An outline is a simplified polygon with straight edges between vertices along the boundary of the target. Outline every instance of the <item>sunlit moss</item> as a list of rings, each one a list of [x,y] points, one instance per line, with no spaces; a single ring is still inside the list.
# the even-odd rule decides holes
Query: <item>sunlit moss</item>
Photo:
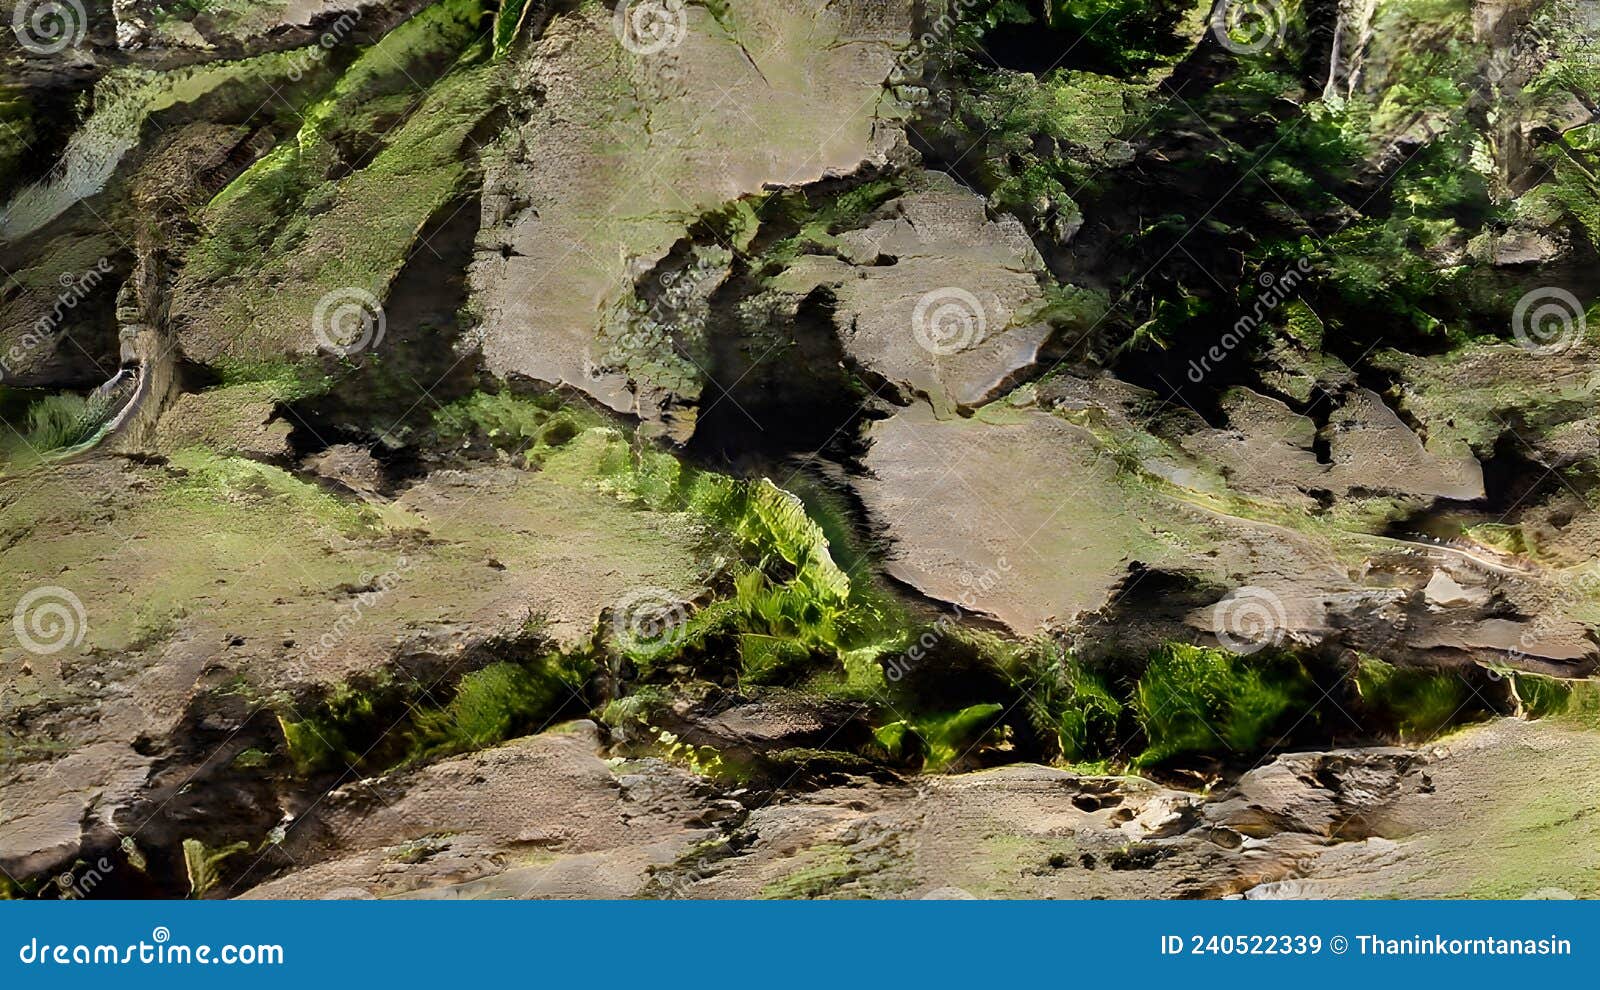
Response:
[[[498,662],[464,676],[456,685],[453,697],[443,709],[418,711],[410,731],[414,757],[424,759],[479,749],[543,729],[559,710],[575,700],[581,700],[592,666],[583,659],[550,656],[531,663]]]
[[[925,772],[942,772],[964,757],[991,743],[1003,741],[1004,731],[999,721],[1006,707],[998,703],[982,703],[951,712],[926,714],[887,723],[874,730],[874,740],[885,755],[894,760],[919,760]]]
[[[1154,653],[1129,702],[1145,736],[1146,748],[1132,761],[1136,767],[1148,767],[1185,753],[1222,752],[1247,753],[1261,749],[1287,714],[1309,699],[1305,697],[1306,678],[1295,663],[1286,668],[1272,666],[1258,658],[1243,658],[1222,650],[1182,644],[1170,644]]]

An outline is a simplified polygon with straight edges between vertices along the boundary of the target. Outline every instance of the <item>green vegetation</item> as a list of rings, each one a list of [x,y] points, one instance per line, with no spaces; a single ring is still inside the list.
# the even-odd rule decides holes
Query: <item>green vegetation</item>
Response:
[[[202,898],[221,881],[218,868],[223,861],[235,854],[250,848],[249,842],[239,841],[217,849],[210,849],[197,839],[185,838],[182,843],[184,862],[189,884],[191,898]]]
[[[952,46],[963,51],[980,51],[987,33],[1003,26],[1021,26],[1053,34],[1075,62],[1089,62],[1122,72],[1137,72],[1169,61],[1185,50],[1177,28],[1198,6],[1195,0],[991,0],[969,5],[952,5],[959,19]]]
[[[1455,722],[1470,699],[1469,686],[1456,674],[1449,672],[1396,667],[1375,658],[1363,657],[1359,662],[1354,680],[1358,698],[1367,715],[1379,724],[1392,725],[1401,739],[1409,741],[1424,740],[1434,737]]]
[[[27,403],[19,424],[0,423],[0,467],[9,462],[30,460],[75,449],[89,443],[97,437],[116,411],[113,400],[91,396],[87,397],[71,393],[41,396]]]
[[[759,894],[762,899],[818,899],[872,871],[857,861],[845,847],[834,844],[825,844],[806,850],[802,866],[786,876],[765,885]]]
[[[478,0],[447,0],[429,7],[360,55],[321,101],[308,109],[300,132],[241,174],[206,206],[201,225],[206,232],[189,251],[174,308],[207,330],[195,348],[209,360],[232,351],[240,361],[260,360],[306,342],[318,300],[337,289],[360,289],[382,300],[424,225],[460,195],[476,163],[470,132],[491,109],[501,67],[488,64],[487,45],[474,45],[482,12]],[[244,326],[255,328],[245,347],[234,348]]]
[[[839,665],[864,651],[873,654],[895,648],[903,637],[890,606],[862,583],[853,582],[833,559],[827,534],[808,516],[803,502],[765,478],[747,482],[688,467],[669,453],[630,444],[618,430],[593,427],[541,457],[537,465],[550,477],[604,491],[623,500],[658,511],[689,513],[734,541],[742,559],[732,563],[723,593],[694,611],[669,637],[632,637],[617,646],[646,673],[682,660],[720,655],[729,646],[753,678],[767,681],[806,659]]]
[[[503,57],[513,47],[531,12],[538,8],[538,4],[531,4],[524,0],[504,0],[495,16],[494,31],[494,48],[496,57]]]
[[[547,728],[559,714],[577,702],[576,712],[586,711],[585,692],[595,665],[586,656],[548,654],[524,661],[497,661],[464,675],[452,687],[384,678],[371,682],[341,684],[318,703],[299,712],[285,706],[278,717],[286,755],[301,775],[349,767],[376,772],[488,747]]]
[[[33,107],[20,88],[0,85],[0,189],[17,188],[17,178],[28,158],[28,152],[37,136],[32,118]]]
[[[1226,651],[1172,643],[1153,655],[1131,698],[1131,705],[1146,739],[1146,748],[1133,761],[1134,767],[1151,767],[1180,754],[1219,751],[1245,753],[1257,751],[1270,740],[1270,732],[1282,726],[1283,717],[1305,702],[1306,674],[1298,664],[1264,662],[1239,657]]]
[[[64,394],[42,398],[28,408],[25,438],[28,446],[41,453],[69,449],[88,442],[101,430],[112,412],[110,399]]]
[[[339,769],[364,762],[368,754],[361,744],[370,736],[384,728],[376,725],[379,720],[375,699],[380,692],[342,683],[312,711],[302,717],[280,714],[278,720],[284,740],[286,753],[299,773],[306,775],[325,769]]]
[[[1041,640],[1019,652],[1015,659],[1005,664],[1013,684],[1027,701],[1029,714],[1036,730],[1052,742],[1060,759],[1073,763],[1107,755],[1104,746],[1117,738],[1117,728],[1125,708],[1125,704],[1114,695],[1103,676],[1084,667],[1079,660],[1053,641]]]
[[[495,392],[476,392],[436,411],[433,424],[435,435],[443,444],[461,447],[484,446],[521,455],[527,464],[536,465],[584,431],[600,425],[602,418],[583,403],[568,403],[553,394],[522,398],[507,391]]]
[[[531,664],[495,663],[462,677],[449,703],[442,709],[419,711],[413,727],[413,751],[422,759],[479,749],[543,729],[550,718],[574,698],[581,698],[590,672],[590,663],[580,659],[545,657]]]
[[[762,230],[782,231],[781,235],[762,250],[759,269],[762,274],[773,275],[792,264],[802,254],[826,253],[837,248],[836,234],[863,226],[872,212],[901,193],[902,188],[895,178],[872,179],[838,193],[813,193],[803,189],[784,190],[762,202],[760,212]],[[723,211],[710,217],[713,228],[749,243],[755,232],[755,213]]]
[[[1003,741],[1004,732],[999,720],[1006,707],[996,702],[969,706],[954,712],[930,714],[888,723],[874,730],[874,741],[889,758],[897,760],[919,760],[924,772],[942,772],[966,756],[986,745]]]

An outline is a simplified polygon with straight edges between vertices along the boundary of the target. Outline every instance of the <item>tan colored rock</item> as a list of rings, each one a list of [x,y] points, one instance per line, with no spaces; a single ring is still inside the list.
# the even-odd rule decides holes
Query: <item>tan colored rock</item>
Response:
[[[1016,373],[1031,366],[1052,331],[1045,319],[1044,265],[1022,225],[1010,216],[989,220],[983,199],[942,173],[923,173],[912,180],[912,190],[879,210],[882,218],[864,228],[840,235],[845,260],[822,256],[808,257],[778,280],[779,286],[802,293],[819,284],[830,285],[836,298],[835,318],[841,343],[850,360],[888,381],[905,400],[922,395],[945,416],[958,407],[974,407],[997,395]]]
[[[909,39],[910,5],[894,2],[847,9],[821,0],[754,0],[727,6],[721,24],[702,6],[684,5],[682,42],[644,56],[627,51],[614,36],[611,11],[597,6],[558,13],[520,59],[515,86],[526,115],[487,170],[479,251],[470,273],[474,302],[484,315],[479,342],[491,373],[573,385],[619,411],[659,420],[671,400],[645,373],[607,367],[597,336],[612,310],[632,297],[633,281],[661,260],[700,215],[742,196],[758,195],[768,187],[801,185],[883,161],[899,135],[899,110],[885,87],[899,48]],[[629,364],[672,363],[692,378],[704,372],[664,345]]]

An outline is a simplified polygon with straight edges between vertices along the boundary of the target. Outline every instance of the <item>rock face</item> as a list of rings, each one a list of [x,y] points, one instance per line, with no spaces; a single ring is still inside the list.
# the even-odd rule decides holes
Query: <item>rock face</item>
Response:
[[[184,750],[193,719],[240,718],[215,692],[297,692],[408,668],[427,677],[458,676],[483,662],[472,658],[487,642],[521,637],[531,625],[554,642],[575,645],[592,635],[598,615],[645,587],[688,600],[699,583],[699,563],[686,547],[697,537],[691,520],[668,514],[652,519],[613,500],[509,469],[438,473],[391,505],[354,509],[278,471],[238,459],[149,467],[104,460],[67,467],[12,496],[0,519],[9,535],[3,596],[16,601],[38,586],[51,590],[37,608],[60,607],[63,625],[43,630],[60,637],[59,648],[38,656],[18,641],[5,644],[6,805],[0,818],[5,870],[30,875],[71,862],[82,846],[133,826],[136,808],[169,785],[140,749]],[[48,540],[29,539],[38,519],[50,519]]]
[[[696,392],[704,369],[694,367],[695,341],[645,340],[612,356],[598,338],[608,316],[706,212],[773,187],[797,186],[882,163],[898,136],[901,111],[885,87],[910,30],[910,5],[894,2],[843,8],[825,2],[759,2],[731,7],[721,22],[705,7],[684,5],[670,44],[635,53],[617,41],[610,13],[597,7],[555,15],[539,40],[519,59],[512,100],[520,119],[486,169],[482,231],[471,277],[485,363],[491,372],[579,388],[612,408],[653,420],[668,415],[677,390]]]
[[[1208,3],[972,4],[876,0],[542,3],[478,0],[117,0],[88,7],[55,46],[19,27],[0,54],[0,898],[74,896],[81,860],[119,864],[102,897],[1148,897],[1595,894],[1593,677],[1600,662],[1600,255],[1600,0],[1359,0],[1281,5],[1284,33],[1253,53],[1218,38]]]
[[[827,284],[835,298],[834,319],[846,359],[886,383],[905,401],[921,396],[944,415],[959,407],[975,407],[992,398],[1019,372],[1033,364],[1052,330],[1045,317],[1048,302],[1040,285],[1045,266],[1021,224],[1013,218],[988,219],[982,199],[944,175],[934,173],[917,176],[911,191],[880,209],[881,220],[839,237],[843,260],[817,255],[786,274],[779,285],[802,294]]]
[[[294,840],[272,855],[317,865],[250,889],[248,896],[274,898],[354,898],[402,895],[437,897],[628,897],[645,885],[651,867],[669,864],[714,832],[707,828],[706,787],[687,772],[656,761],[614,768],[598,757],[602,741],[594,723],[580,722],[496,750],[439,764],[405,778],[355,783],[331,792],[294,831]],[[262,863],[263,873],[282,863]]]
[[[262,897],[573,897],[586,896],[907,898],[1274,897],[1352,896],[1358,891],[1434,896],[1521,896],[1567,883],[1573,896],[1594,895],[1592,827],[1568,818],[1555,842],[1534,833],[1561,811],[1520,806],[1534,774],[1570,779],[1592,771],[1596,745],[1587,735],[1508,722],[1477,729],[1429,752],[1389,749],[1292,754],[1262,765],[1207,799],[1134,778],[1087,777],[1028,764],[925,781],[916,786],[855,779],[748,808],[714,795],[682,773],[650,761],[608,767],[593,757],[594,729],[581,725],[401,777],[349,786],[319,805],[292,854],[302,867],[249,892]]]
[[[871,475],[859,485],[869,510],[885,525],[893,544],[886,565],[889,573],[937,599],[998,618],[1020,634],[1030,634],[1050,624],[1072,622],[1078,614],[1102,607],[1145,542],[1154,543],[1125,504],[1114,479],[1115,467],[1086,431],[1035,410],[997,422],[937,420],[929,408],[918,404],[874,426],[866,465]]]

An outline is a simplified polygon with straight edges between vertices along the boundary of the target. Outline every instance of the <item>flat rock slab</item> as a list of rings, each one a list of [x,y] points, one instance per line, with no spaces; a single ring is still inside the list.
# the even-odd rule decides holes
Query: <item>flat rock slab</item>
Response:
[[[933,598],[996,618],[1022,636],[1071,621],[1081,613],[1102,607],[1127,570],[1154,541],[1127,506],[1128,498],[1115,483],[1115,465],[1086,431],[1040,410],[1009,412],[999,421],[938,419],[929,408],[918,403],[871,427],[866,477],[857,484],[869,511],[890,537],[887,572]]]
[[[836,295],[835,320],[843,350],[852,361],[890,383],[905,398],[924,396],[943,413],[980,404],[996,395],[1016,373],[1032,365],[1052,330],[1042,316],[1047,300],[1040,283],[1044,265],[1021,223],[1009,216],[989,220],[984,200],[943,174],[923,173],[912,180],[912,191],[882,208],[883,217],[865,228],[840,235],[846,260],[821,256],[805,257],[777,283],[798,292],[826,283]]]
[[[590,637],[603,611],[642,589],[693,598],[702,578],[694,550],[703,533],[686,515],[642,511],[582,486],[504,467],[435,473],[392,504],[378,507],[343,501],[276,469],[232,458],[163,466],[98,457],[0,481],[0,602],[17,603],[35,592],[46,652],[28,652],[14,635],[0,639],[0,666],[10,673],[0,696],[0,775],[0,865],[70,862],[85,831],[103,830],[139,797],[150,760],[134,751],[134,740],[182,751],[189,719],[204,717],[207,693],[233,682],[257,696],[294,695],[414,660],[449,667],[486,642],[523,636],[534,619],[555,643],[571,646]]]

